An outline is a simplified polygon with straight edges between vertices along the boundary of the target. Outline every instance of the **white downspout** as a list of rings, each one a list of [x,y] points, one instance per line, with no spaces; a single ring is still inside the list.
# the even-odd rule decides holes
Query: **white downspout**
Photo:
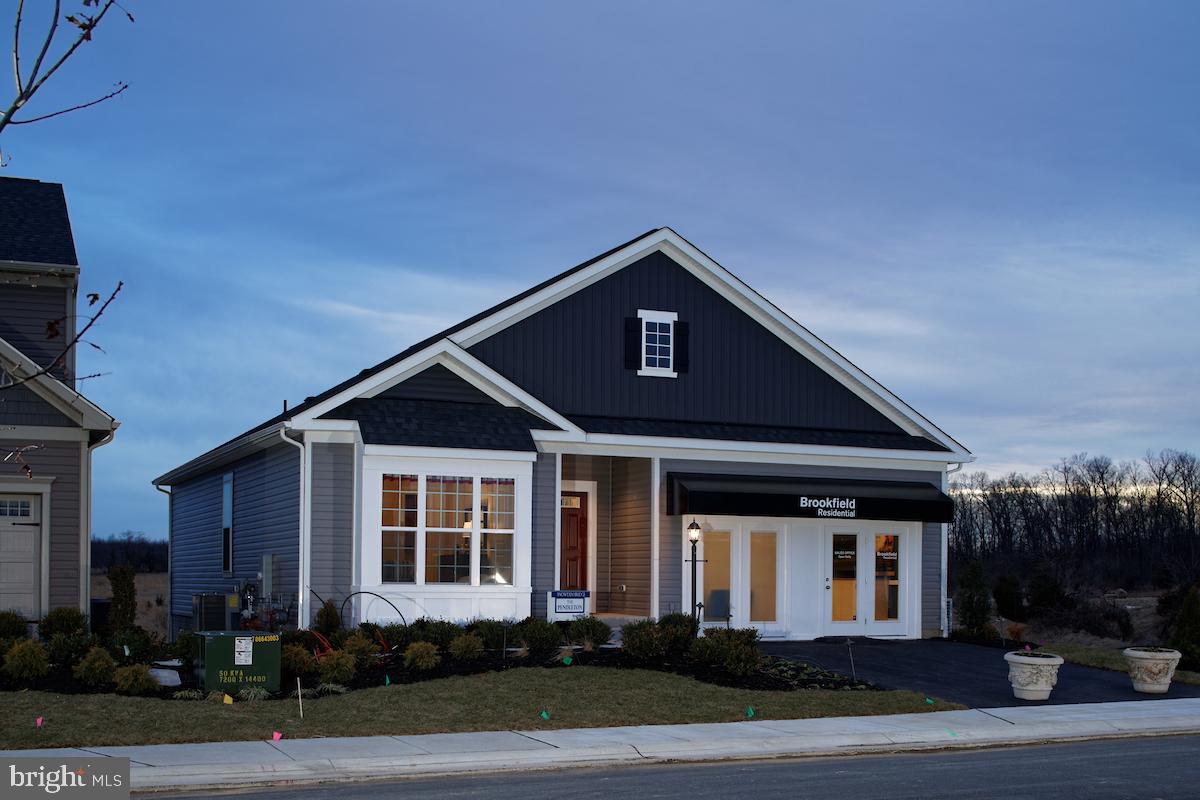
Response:
[[[943,638],[947,638],[950,634],[949,627],[950,622],[947,605],[948,601],[948,524],[944,523],[941,526],[941,633]],[[948,491],[949,476],[963,468],[964,464],[960,462],[942,473],[942,492]]]
[[[307,460],[308,450],[305,443],[296,441],[287,435],[290,425],[285,422],[279,432],[282,440],[300,449],[300,477],[298,517],[299,521],[299,543],[297,602],[297,618],[296,623],[298,628],[307,628],[309,623],[309,565],[310,557],[308,543],[307,475]]]
[[[167,609],[168,613],[167,628],[167,636],[169,641],[174,641],[175,635],[172,627],[173,623],[173,593],[171,580],[172,570],[172,561],[171,556],[173,532],[173,510],[172,505],[173,501],[172,492],[155,483],[154,488],[168,497],[168,533],[167,542],[168,546],[167,563]]]
[[[93,444],[88,444],[85,451],[86,459],[81,471],[81,481],[84,490],[83,525],[84,541],[82,545],[83,551],[80,596],[81,612],[91,617],[90,603],[91,597],[91,548],[93,496],[92,465],[92,452],[96,449],[110,443],[115,436],[116,428],[114,427],[104,436]]]

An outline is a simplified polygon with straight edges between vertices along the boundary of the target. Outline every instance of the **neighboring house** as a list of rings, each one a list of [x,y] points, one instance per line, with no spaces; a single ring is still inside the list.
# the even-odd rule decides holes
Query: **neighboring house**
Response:
[[[33,620],[55,607],[75,607],[88,612],[90,601],[91,451],[111,440],[119,423],[75,390],[75,350],[69,346],[75,335],[79,269],[62,185],[31,180],[0,177],[0,609],[17,609]]]
[[[808,638],[824,635],[923,636],[944,629],[946,530],[953,506],[944,492],[948,472],[974,457],[960,444],[671,229],[649,232],[399,353],[156,479],[171,488],[171,615],[175,631],[190,626],[191,594],[256,582],[267,554],[272,588],[291,600],[293,622],[309,624],[321,597],[346,605],[348,622],[432,616],[459,620],[548,614],[555,590],[585,590],[588,611],[648,617],[691,609],[690,524],[701,528],[698,592],[705,625],[757,626],[767,637]]]

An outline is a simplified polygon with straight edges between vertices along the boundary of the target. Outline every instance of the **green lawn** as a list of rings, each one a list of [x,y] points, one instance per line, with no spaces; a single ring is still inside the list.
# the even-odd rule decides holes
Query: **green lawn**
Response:
[[[204,741],[269,739],[275,729],[290,737],[418,734],[443,732],[737,721],[747,719],[747,707],[753,707],[756,719],[773,719],[902,713],[963,708],[940,700],[931,706],[922,694],[907,692],[808,690],[777,692],[730,689],[663,672],[583,666],[571,669],[527,668],[370,689],[305,701],[302,721],[296,700],[238,703],[231,706],[211,701],[181,701],[101,695],[65,695],[31,691],[4,694],[0,726],[0,748],[119,745]],[[35,718],[44,717],[43,729],[35,729]],[[549,720],[540,719],[542,710],[549,712]]]
[[[1070,643],[1046,642],[1041,645],[1041,650],[1059,655],[1067,661],[1072,663],[1127,673],[1127,664],[1120,647],[1113,648]],[[1180,683],[1200,685],[1200,672],[1177,670],[1173,680]]]

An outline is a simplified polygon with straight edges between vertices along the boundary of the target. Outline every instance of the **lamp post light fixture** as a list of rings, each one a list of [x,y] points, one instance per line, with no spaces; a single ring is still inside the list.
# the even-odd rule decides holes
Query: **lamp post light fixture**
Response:
[[[692,614],[696,622],[696,630],[698,634],[701,607],[697,601],[697,570],[698,558],[697,549],[701,538],[702,528],[694,518],[687,528],[688,539],[691,544],[691,598]]]

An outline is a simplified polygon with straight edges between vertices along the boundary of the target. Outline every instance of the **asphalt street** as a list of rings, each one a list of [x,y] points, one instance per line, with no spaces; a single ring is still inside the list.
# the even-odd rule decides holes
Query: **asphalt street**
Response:
[[[1139,800],[1200,798],[1200,736],[1113,740],[999,749],[776,761],[624,766],[544,772],[514,772],[385,782],[328,785],[235,793],[242,800],[346,800],[462,798],[582,799],[649,798],[752,797],[756,800],[810,798],[925,800],[936,798],[1036,798],[1094,800],[1135,797]],[[210,797],[214,794],[174,795],[178,797]]]

